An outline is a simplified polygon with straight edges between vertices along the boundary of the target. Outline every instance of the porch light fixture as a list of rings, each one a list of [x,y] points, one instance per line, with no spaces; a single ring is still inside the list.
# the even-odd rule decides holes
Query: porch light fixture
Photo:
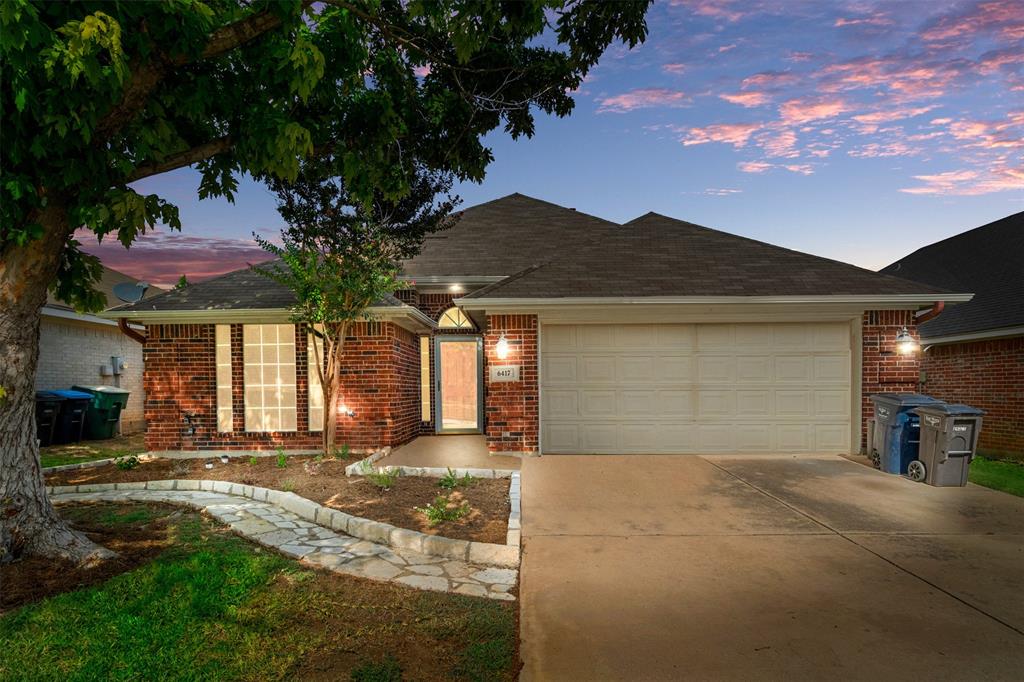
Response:
[[[498,360],[504,360],[508,357],[510,349],[510,345],[503,331],[496,344],[495,349]]]
[[[454,283],[449,286],[449,291],[452,293],[459,293],[463,291],[461,284],[457,283]]]
[[[356,413],[352,410],[346,405],[340,405],[338,408],[338,413],[342,415],[350,417],[354,417]]]
[[[905,325],[898,333],[896,337],[896,347],[899,353],[903,355],[908,355],[916,352],[919,348],[919,344],[910,334],[907,327]]]

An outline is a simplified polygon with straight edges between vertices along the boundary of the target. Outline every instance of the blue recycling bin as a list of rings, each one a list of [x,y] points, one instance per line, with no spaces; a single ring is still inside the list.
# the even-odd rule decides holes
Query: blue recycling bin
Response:
[[[57,444],[75,443],[82,440],[86,419],[86,414],[92,399],[92,394],[74,390],[57,390],[51,392],[63,399],[54,429],[52,443]]]
[[[874,441],[872,446],[879,459],[879,469],[891,474],[906,474],[909,464],[917,458],[920,440],[920,417],[911,411],[918,407],[943,403],[928,395],[909,393],[903,394],[885,393],[869,396],[874,405],[875,419]]]

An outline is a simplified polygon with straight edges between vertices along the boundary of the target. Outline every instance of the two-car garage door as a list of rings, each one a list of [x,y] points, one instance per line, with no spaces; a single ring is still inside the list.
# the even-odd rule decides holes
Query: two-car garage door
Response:
[[[656,453],[849,451],[851,439],[851,324],[838,323],[706,324],[543,325],[541,332],[541,374],[542,452],[547,453],[613,454]]]

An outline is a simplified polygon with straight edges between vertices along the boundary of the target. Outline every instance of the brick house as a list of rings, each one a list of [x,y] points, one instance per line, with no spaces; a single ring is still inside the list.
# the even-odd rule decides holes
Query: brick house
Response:
[[[76,312],[72,307],[50,294],[41,312],[40,351],[36,377],[36,390],[67,389],[74,385],[108,385],[131,391],[126,408],[122,413],[120,427],[123,434],[134,433],[144,430],[143,352],[140,344],[120,332],[117,323],[94,314]],[[105,267],[96,288],[105,295],[108,305],[120,303],[113,293],[113,286],[122,283],[135,284],[137,280],[126,274]],[[156,287],[150,287],[145,296],[152,297],[164,291]],[[114,358],[122,360],[115,369]]]
[[[963,402],[986,410],[979,446],[982,453],[1024,459],[1024,211],[922,248],[885,268],[881,272],[945,288],[973,292],[975,296],[971,301],[948,310],[919,326],[923,351],[921,363],[921,385],[924,392],[951,402]]]
[[[949,305],[971,297],[652,214],[622,225],[517,194],[464,210],[456,226],[428,238],[420,255],[403,265],[410,286],[374,306],[373,321],[358,325],[346,343],[342,406],[337,415],[324,415],[309,369],[308,333],[287,322],[291,293],[249,270],[238,271],[107,313],[146,326],[145,363],[147,446],[152,451],[205,450],[314,449],[325,418],[338,419],[338,441],[359,449],[402,444],[419,434],[484,433],[490,451],[509,453],[859,452],[872,392],[916,390],[919,368],[917,356],[896,353],[896,337],[903,329],[915,336],[915,314],[944,300]]]

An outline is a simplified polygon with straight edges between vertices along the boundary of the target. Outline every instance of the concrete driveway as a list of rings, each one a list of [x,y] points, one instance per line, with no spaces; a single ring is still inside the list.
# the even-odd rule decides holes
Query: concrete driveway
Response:
[[[840,457],[548,456],[525,460],[522,470],[524,557],[521,574],[521,631],[524,680],[815,679],[830,677],[869,679],[1020,679],[1024,670],[1024,500],[972,485],[962,489],[934,488],[882,473]]]

